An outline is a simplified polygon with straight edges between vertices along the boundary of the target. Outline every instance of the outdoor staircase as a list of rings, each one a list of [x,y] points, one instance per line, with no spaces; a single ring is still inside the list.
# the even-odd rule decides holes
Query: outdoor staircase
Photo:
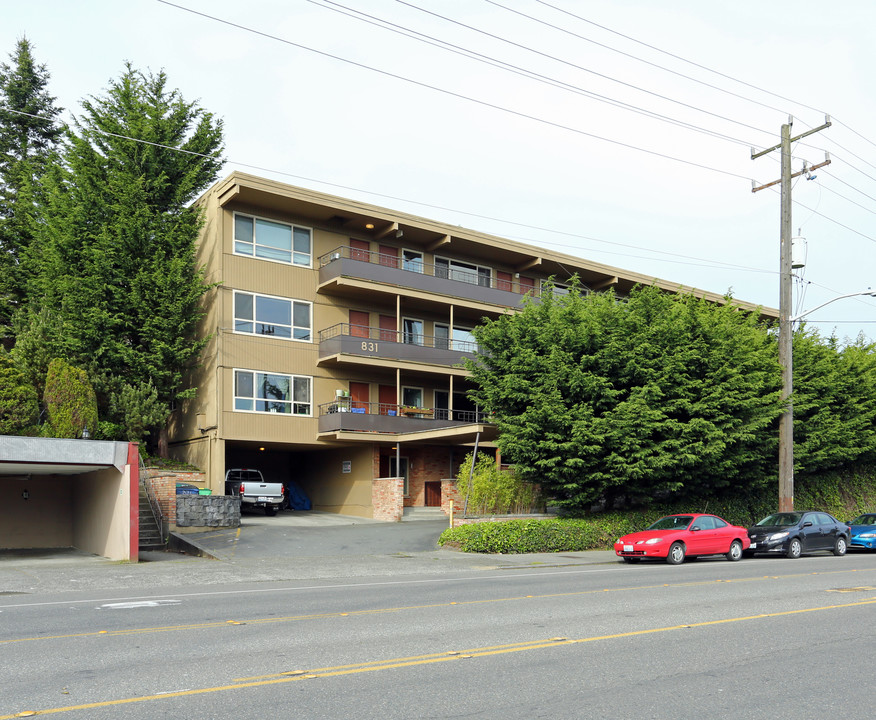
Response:
[[[444,513],[440,507],[405,507],[403,510],[403,515],[401,519],[404,522],[410,521],[431,520],[443,520],[449,517]]]
[[[144,487],[141,482],[139,492],[139,550],[163,549],[165,544],[163,538]]]

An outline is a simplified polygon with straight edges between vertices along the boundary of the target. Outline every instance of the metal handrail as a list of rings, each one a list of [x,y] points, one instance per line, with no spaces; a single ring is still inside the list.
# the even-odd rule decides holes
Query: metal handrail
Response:
[[[143,487],[155,521],[159,531],[159,536],[163,544],[167,543],[167,535],[165,532],[165,525],[164,518],[160,503],[150,484],[146,482],[147,472],[142,456],[139,461],[140,467],[140,481]]]
[[[388,342],[413,345],[446,350],[454,350],[475,354],[478,350],[477,342],[458,340],[445,337],[431,336],[418,333],[413,333],[347,323],[339,323],[319,332],[319,341],[321,342],[341,336],[347,336],[382,342]]]
[[[498,289],[522,295],[529,294],[537,298],[541,293],[540,284],[534,281],[534,286],[522,285],[518,279],[508,280],[482,276],[478,273],[422,262],[411,262],[397,256],[346,246],[339,246],[318,258],[319,267],[324,267],[335,260],[348,259],[377,264],[403,271],[429,275],[467,284]]]
[[[445,408],[431,408],[382,403],[363,402],[354,400],[350,397],[337,397],[334,401],[320,404],[318,407],[320,415],[325,415],[343,412],[388,416],[399,416],[417,420],[421,419],[434,420],[457,421],[472,423],[489,423],[488,414],[477,411],[461,410],[453,410]]]

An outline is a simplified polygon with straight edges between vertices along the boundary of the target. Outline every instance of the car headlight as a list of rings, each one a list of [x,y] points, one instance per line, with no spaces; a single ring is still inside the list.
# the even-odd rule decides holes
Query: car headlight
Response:
[[[863,538],[871,538],[876,537],[876,533],[872,532],[868,532],[870,533],[864,533],[859,535],[858,537]]]
[[[790,534],[786,531],[784,532],[774,533],[768,537],[768,541],[774,541],[782,539],[788,536]]]
[[[651,538],[644,542],[647,544],[651,545],[656,544],[662,541],[662,538],[656,537],[655,538]]]

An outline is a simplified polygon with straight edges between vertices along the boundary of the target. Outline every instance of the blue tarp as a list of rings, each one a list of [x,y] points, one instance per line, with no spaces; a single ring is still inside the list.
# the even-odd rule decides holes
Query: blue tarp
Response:
[[[307,511],[311,510],[312,504],[309,498],[297,484],[289,481],[286,485],[287,495],[290,508],[294,510],[298,510]]]

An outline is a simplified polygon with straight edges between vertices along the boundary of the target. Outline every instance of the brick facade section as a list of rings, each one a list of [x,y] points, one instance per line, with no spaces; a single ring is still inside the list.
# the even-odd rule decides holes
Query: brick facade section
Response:
[[[158,501],[166,528],[173,530],[177,525],[177,506],[176,483],[187,483],[203,487],[205,483],[205,474],[201,472],[170,472],[154,468],[147,468],[141,481],[148,486]]]
[[[372,495],[373,519],[386,522],[400,522],[403,514],[404,500],[403,494],[404,484],[404,478],[399,477],[395,478],[376,478],[372,480]]]

